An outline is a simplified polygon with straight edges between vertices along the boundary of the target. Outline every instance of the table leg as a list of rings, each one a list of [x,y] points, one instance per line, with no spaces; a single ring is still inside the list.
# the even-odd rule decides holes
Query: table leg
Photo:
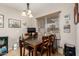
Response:
[[[36,56],[37,54],[37,48],[35,46],[34,49],[33,55]]]
[[[58,54],[58,49],[57,38],[56,40],[56,46],[57,56]]]
[[[22,43],[20,39],[19,43],[20,51],[20,56],[22,56],[22,47],[21,43]]]
[[[49,50],[49,56],[51,56],[52,45],[51,47],[50,45]]]
[[[22,47],[20,45],[20,56],[22,56]]]

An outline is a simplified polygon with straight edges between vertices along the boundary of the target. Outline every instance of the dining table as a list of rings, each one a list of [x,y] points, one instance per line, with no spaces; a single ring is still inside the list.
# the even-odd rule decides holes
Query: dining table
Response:
[[[24,42],[30,44],[28,45],[34,49],[33,51],[33,55],[36,56],[37,55],[36,51],[37,53],[37,48],[41,43],[42,45],[42,38],[31,38],[24,41]],[[22,56],[22,49],[23,45],[23,40],[20,40],[20,56]]]
[[[36,38],[31,38],[23,40],[24,39],[20,40],[19,40],[20,52],[20,56],[24,56],[22,54],[23,52],[22,47],[24,47],[23,43],[24,44],[23,42],[30,44],[28,45],[33,48],[33,56],[37,56],[37,47],[40,47],[38,46],[42,44],[42,37],[41,36]],[[49,49],[49,57],[51,55],[51,51]],[[57,47],[56,49],[58,50]],[[57,41],[57,39],[55,40]],[[56,43],[57,46],[57,42]]]

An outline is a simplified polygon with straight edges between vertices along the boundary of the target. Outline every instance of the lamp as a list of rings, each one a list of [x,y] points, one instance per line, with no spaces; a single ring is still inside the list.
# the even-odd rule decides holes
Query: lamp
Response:
[[[26,16],[26,15],[30,17],[28,18],[32,18],[33,16],[31,11],[29,7],[29,3],[25,4],[27,5],[27,13],[25,9],[22,13],[22,16]]]

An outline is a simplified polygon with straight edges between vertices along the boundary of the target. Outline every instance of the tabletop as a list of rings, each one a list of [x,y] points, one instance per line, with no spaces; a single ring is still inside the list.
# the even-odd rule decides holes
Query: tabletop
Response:
[[[42,39],[40,38],[34,38],[30,39],[27,39],[25,42],[33,46],[36,46],[42,43]]]

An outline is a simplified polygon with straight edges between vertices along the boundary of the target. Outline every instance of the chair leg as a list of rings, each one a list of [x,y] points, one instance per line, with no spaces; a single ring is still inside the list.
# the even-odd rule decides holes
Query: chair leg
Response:
[[[43,55],[43,51],[41,51],[41,57]]]
[[[32,52],[32,57],[33,55],[33,50]]]
[[[42,52],[41,55],[42,57]]]
[[[51,56],[51,46],[49,46],[48,49],[48,56]]]
[[[53,55],[55,53],[55,49],[53,47],[53,43],[52,45],[52,49],[51,47],[52,51]]]
[[[24,47],[23,56],[25,56],[25,49]]]
[[[37,50],[36,52],[36,56],[39,56],[37,54]]]
[[[50,57],[52,53],[50,53],[54,51],[53,50],[52,44],[49,48],[49,55]]]
[[[30,55],[30,49],[29,51],[29,57]]]
[[[48,55],[48,53],[49,49],[47,52],[47,57]]]

